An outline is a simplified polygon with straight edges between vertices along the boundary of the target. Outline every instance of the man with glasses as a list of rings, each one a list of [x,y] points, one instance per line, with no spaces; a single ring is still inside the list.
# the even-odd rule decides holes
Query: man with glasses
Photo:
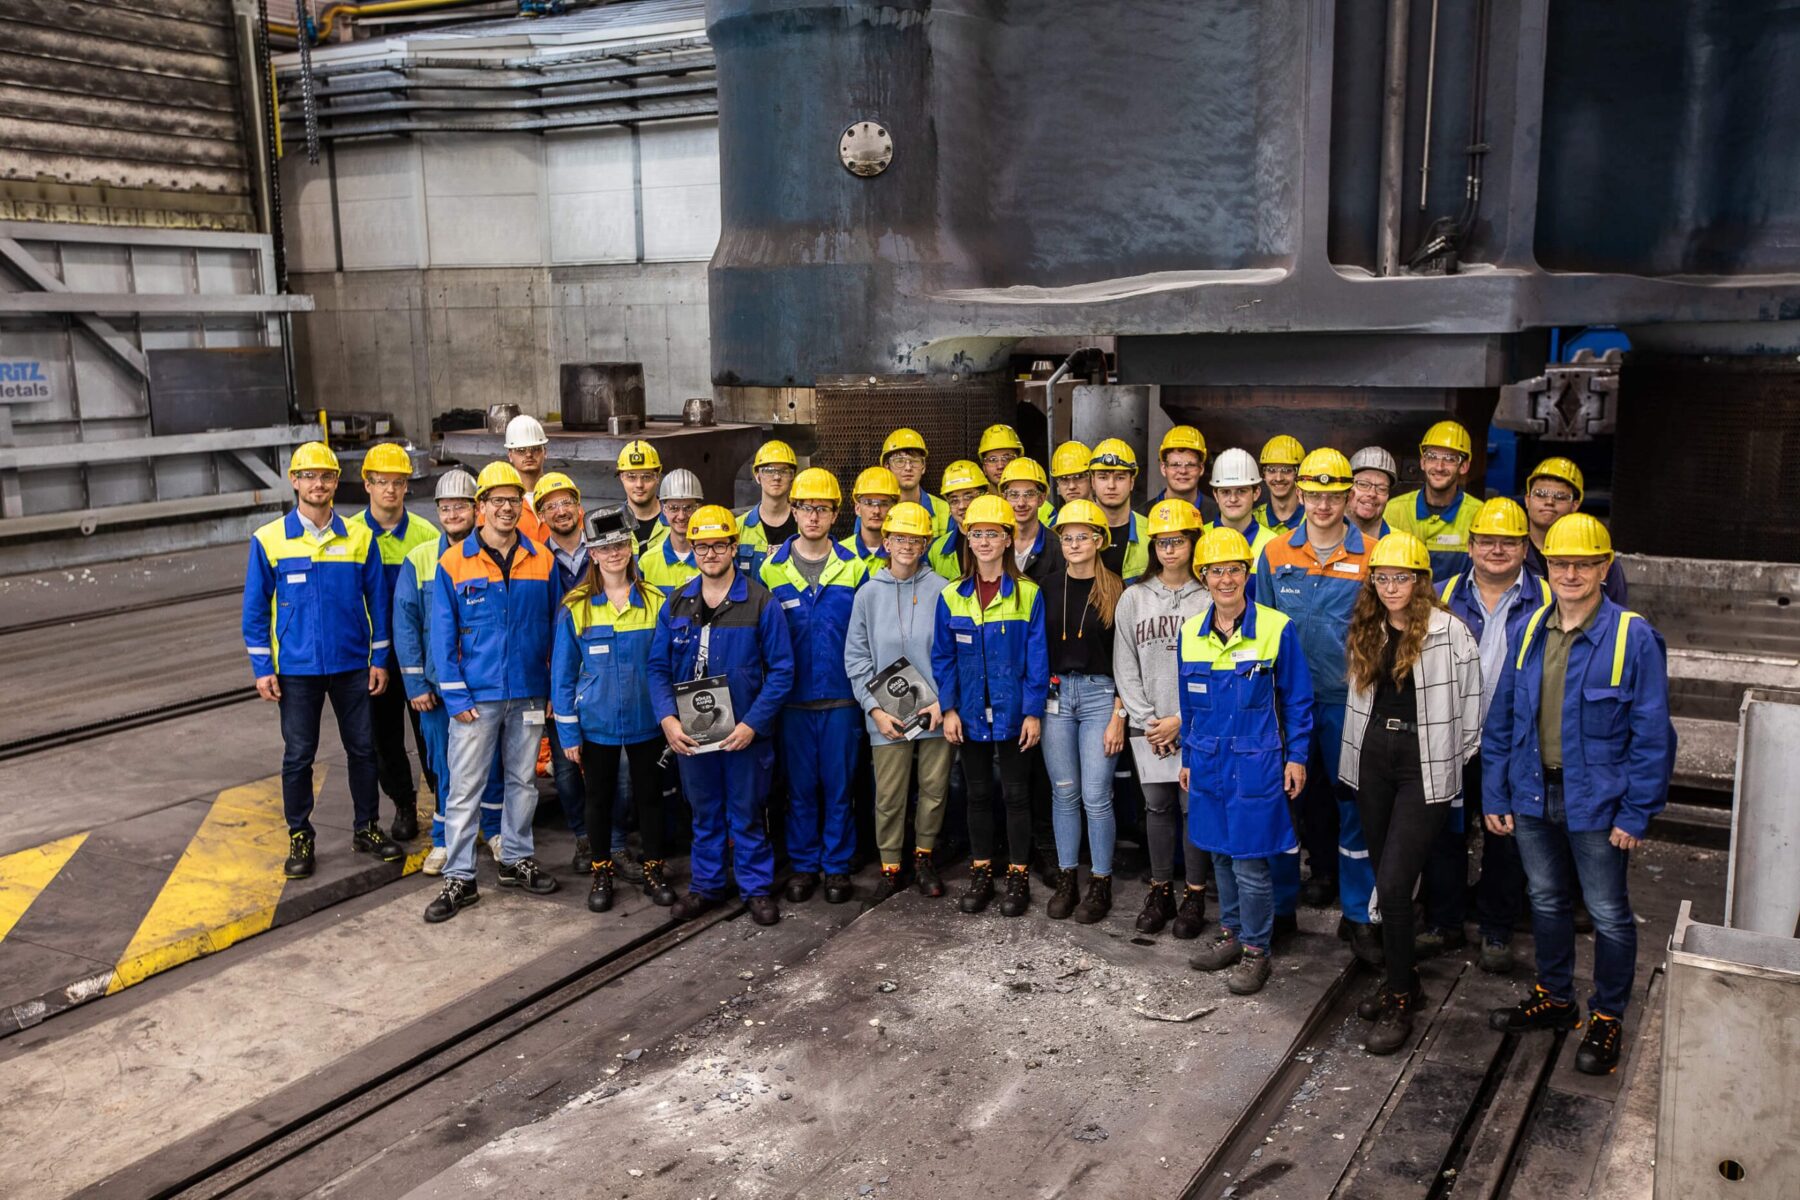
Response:
[[[1524,507],[1529,520],[1529,536],[1525,551],[1525,566],[1542,578],[1547,570],[1542,549],[1548,529],[1562,517],[1579,510],[1584,499],[1584,477],[1579,467],[1567,457],[1554,456],[1541,461],[1528,478]],[[1621,606],[1627,602],[1627,584],[1622,566],[1615,557],[1606,574],[1602,589],[1608,599]]]
[[[882,528],[887,513],[900,499],[900,487],[893,473],[885,467],[870,467],[860,472],[852,489],[856,518],[852,532],[838,544],[862,562],[867,573],[877,570],[885,563],[886,553],[882,540]]]
[[[1164,481],[1164,489],[1149,501],[1150,506],[1165,498],[1179,498],[1192,505],[1206,517],[1213,515],[1205,511],[1210,505],[1201,491],[1207,457],[1205,437],[1193,425],[1173,425],[1164,435],[1159,446],[1159,468]]]
[[[1276,533],[1256,520],[1253,512],[1263,483],[1256,460],[1244,449],[1232,448],[1223,452],[1214,462],[1210,485],[1212,496],[1218,512],[1218,518],[1203,525],[1202,529],[1229,528],[1243,535],[1251,550],[1251,562],[1259,560],[1265,547],[1277,537]],[[1256,600],[1253,587],[1248,596],[1250,603]]]
[[[949,510],[945,501],[923,490],[922,483],[928,463],[928,450],[922,435],[910,428],[899,428],[889,434],[882,447],[879,463],[893,473],[899,485],[901,502],[915,503],[926,509],[931,519],[934,537],[947,533],[949,526]]]
[[[626,499],[625,516],[627,525],[635,537],[640,552],[658,544],[668,533],[668,523],[663,517],[658,492],[662,477],[662,464],[657,450],[648,442],[637,440],[626,443],[616,459],[616,475]]]
[[[1063,564],[1059,540],[1040,519],[1040,511],[1048,492],[1048,480],[1041,466],[1030,458],[1016,458],[1002,472],[1001,495],[1015,515],[1014,551],[1017,564],[1027,577],[1040,584]]]
[[[282,792],[291,845],[284,869],[287,879],[308,877],[314,872],[313,769],[324,702],[330,698],[345,751],[354,819],[353,848],[387,862],[403,859],[405,851],[384,834],[378,823],[377,765],[369,715],[369,698],[386,690],[390,592],[369,528],[344,521],[332,508],[341,470],[337,458],[323,442],[298,446],[289,464],[289,480],[297,496],[294,511],[255,530],[249,551],[240,624],[259,697],[279,705],[283,743]]]
[[[549,532],[533,508],[531,499],[544,467],[548,441],[543,425],[534,417],[522,414],[509,421],[504,438],[504,446],[508,461],[519,475],[527,499],[518,523],[518,532],[541,546],[547,538]]]
[[[368,508],[350,517],[350,523],[369,530],[382,563],[384,593],[392,600],[406,557],[416,547],[437,542],[438,530],[425,520],[407,513],[406,502],[413,465],[409,453],[397,443],[380,443],[370,448],[363,459],[362,478],[369,500]],[[369,699],[369,710],[381,789],[395,805],[395,814],[389,833],[395,841],[411,841],[419,835],[416,777],[406,750],[405,732],[410,716],[415,746],[419,747],[428,786],[435,788],[434,766],[423,752],[424,740],[417,714],[410,709],[404,688],[391,685]],[[393,684],[399,667],[392,649],[392,624],[380,632],[391,647],[379,659]]]
[[[961,557],[965,542],[961,526],[963,516],[974,499],[987,493],[987,482],[978,464],[969,460],[957,460],[947,465],[942,478],[942,490],[949,512],[950,526],[944,534],[934,540],[928,551],[928,561],[932,570],[951,583],[962,577]]]
[[[660,540],[652,540],[639,557],[639,568],[644,580],[668,593],[698,574],[697,561],[692,551],[688,535],[689,522],[702,503],[701,487],[697,475],[684,468],[677,468],[663,479],[659,492],[660,522],[665,532]]]
[[[1468,535],[1482,502],[1462,489],[1471,466],[1472,444],[1469,431],[1458,422],[1447,420],[1434,423],[1420,443],[1420,464],[1424,487],[1390,500],[1383,515],[1393,529],[1411,533],[1427,547],[1434,579],[1444,579],[1469,569]]]
[[[589,548],[585,532],[586,518],[579,489],[568,475],[558,471],[544,474],[535,485],[532,498],[534,508],[546,527],[546,546],[555,561],[553,588],[559,602],[571,589],[586,578],[589,568]],[[571,869],[578,876],[590,875],[594,862],[586,822],[586,792],[581,767],[564,755],[559,740],[557,722],[551,720],[547,729],[551,768],[559,802],[568,827],[576,840]]]
[[[1130,509],[1131,495],[1136,482],[1138,466],[1134,451],[1122,439],[1108,438],[1094,446],[1090,460],[1090,477],[1095,500],[1106,514],[1109,526],[1110,544],[1102,553],[1101,561],[1129,584],[1144,574],[1149,564],[1149,544],[1144,534],[1142,517]]]
[[[1384,514],[1394,486],[1398,481],[1398,467],[1393,455],[1380,446],[1367,446],[1357,451],[1351,458],[1353,480],[1348,519],[1373,543],[1392,531]]]
[[[1629,859],[1666,803],[1677,739],[1669,716],[1665,644],[1658,630],[1604,596],[1601,583],[1614,558],[1609,534],[1592,516],[1572,512],[1550,527],[1543,547],[1555,604],[1538,610],[1525,626],[1516,652],[1509,648],[1482,735],[1484,818],[1489,835],[1515,838],[1524,867],[1531,905],[1537,980],[1519,1004],[1490,1012],[1491,1027],[1506,1033],[1574,1029],[1582,1020],[1574,995],[1574,904],[1583,897],[1594,924],[1593,981],[1586,1032],[1576,1054],[1576,1070],[1599,1076],[1615,1070],[1622,1051],[1622,1024],[1635,976],[1637,931],[1627,889]]]
[[[1078,499],[1093,499],[1090,475],[1091,449],[1080,441],[1067,441],[1057,447],[1052,456],[1050,473],[1056,489],[1056,501],[1058,505]]]
[[[431,614],[432,652],[444,704],[451,718],[447,750],[450,767],[450,796],[446,806],[446,855],[443,890],[424,910],[427,923],[445,922],[478,900],[474,848],[480,800],[498,749],[505,780],[498,884],[542,895],[556,891],[558,884],[533,857],[532,821],[536,807],[535,764],[545,721],[551,628],[560,600],[554,584],[555,560],[548,551],[517,531],[527,498],[521,477],[509,463],[495,462],[484,467],[476,483],[480,527],[440,557]]]
[[[1267,500],[1255,507],[1255,515],[1258,523],[1276,533],[1300,529],[1304,519],[1304,511],[1297,488],[1298,471],[1306,452],[1298,440],[1289,435],[1281,434],[1267,440],[1259,455],[1260,474],[1267,493]]]
[[[1371,925],[1374,876],[1353,791],[1338,781],[1337,761],[1348,694],[1346,645],[1351,617],[1358,593],[1363,589],[1372,543],[1345,520],[1352,477],[1350,462],[1340,451],[1325,447],[1308,454],[1299,467],[1297,485],[1303,497],[1305,520],[1300,529],[1267,545],[1257,566],[1256,599],[1288,615],[1295,622],[1314,688],[1312,760],[1296,826],[1312,872],[1304,897],[1309,904],[1326,904],[1335,889],[1343,916],[1338,933],[1348,938],[1357,957],[1374,966],[1382,962],[1380,933]],[[1277,921],[1293,913],[1299,882],[1297,857],[1283,854],[1274,864]]]
[[[988,427],[983,431],[978,444],[977,460],[990,485],[997,492],[1001,476],[1007,464],[1024,454],[1023,444],[1017,433],[1009,424],[995,424]]]
[[[771,439],[759,447],[753,459],[752,472],[762,494],[759,502],[740,515],[739,569],[754,576],[772,547],[779,547],[797,531],[789,493],[797,471],[797,458],[791,446],[779,439]]]

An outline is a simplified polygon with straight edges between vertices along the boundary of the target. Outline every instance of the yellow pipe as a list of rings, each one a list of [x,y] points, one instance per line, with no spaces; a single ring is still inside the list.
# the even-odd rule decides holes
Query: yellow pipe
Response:
[[[375,15],[459,6],[475,2],[475,0],[382,0],[378,3],[356,4],[340,3],[329,6],[322,13],[318,23],[314,43],[321,43],[330,36],[337,16],[341,13],[347,20],[362,15]],[[299,30],[297,26],[270,21],[268,28],[272,32],[299,39]]]

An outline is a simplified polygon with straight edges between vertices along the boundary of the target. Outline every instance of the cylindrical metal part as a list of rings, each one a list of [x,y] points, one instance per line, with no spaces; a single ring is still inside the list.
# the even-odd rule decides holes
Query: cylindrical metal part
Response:
[[[645,415],[645,390],[642,364],[635,362],[598,362],[594,363],[563,363],[560,368],[560,404],[564,429],[576,431],[608,430],[610,417],[625,416],[642,419]]]
[[[1399,274],[1408,68],[1408,38],[1410,27],[1410,0],[1389,0],[1382,124],[1379,205],[1378,256],[1380,275],[1390,276]]]
[[[1077,384],[1072,393],[1072,438],[1092,446],[1107,438],[1118,438],[1128,443],[1136,454],[1140,465],[1133,503],[1138,502],[1161,484],[1154,466],[1155,452],[1148,439],[1151,389],[1149,385],[1123,384]]]

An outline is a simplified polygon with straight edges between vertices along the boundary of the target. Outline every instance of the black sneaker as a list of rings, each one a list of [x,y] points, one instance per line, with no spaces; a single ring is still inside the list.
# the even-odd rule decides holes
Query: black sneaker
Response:
[[[819,875],[807,872],[798,872],[790,876],[785,886],[785,897],[788,902],[796,904],[805,902],[811,897],[819,882]]]
[[[397,810],[389,831],[392,839],[398,842],[415,840],[419,835],[420,828],[417,816],[417,797],[411,800],[398,802]]]
[[[613,904],[614,896],[614,876],[610,862],[592,864],[592,880],[586,904],[590,912],[603,913],[609,911]]]
[[[429,903],[424,913],[424,920],[429,923],[438,923],[449,920],[461,910],[478,902],[480,897],[475,881],[451,878],[446,880],[438,896]]]
[[[399,861],[405,857],[405,851],[384,833],[377,822],[373,821],[355,830],[353,836],[353,847],[356,851],[375,855],[380,861],[389,862]]]
[[[641,867],[643,892],[658,907],[672,907],[676,901],[676,893],[667,881],[665,873],[665,864],[659,860],[644,860]],[[615,859],[614,867],[616,874],[618,865]]]
[[[1188,940],[1197,938],[1206,927],[1205,906],[1205,889],[1188,886],[1183,889],[1183,894],[1175,913],[1172,930],[1175,939]]]
[[[1467,944],[1467,937],[1461,929],[1449,929],[1432,926],[1423,929],[1416,934],[1414,941],[1415,960],[1424,960],[1446,953],[1463,949]]]
[[[594,869],[595,861],[592,854],[591,844],[586,837],[578,837],[571,861],[571,872],[578,876],[588,874]]]
[[[941,879],[935,869],[933,851],[917,850],[914,859],[914,884],[921,895],[934,898],[943,896],[945,892]]]
[[[1365,1040],[1364,1047],[1369,1054],[1380,1056],[1392,1054],[1403,1046],[1410,1036],[1416,1006],[1412,994],[1388,993],[1373,1026]]]
[[[532,893],[541,895],[555,892],[559,886],[557,882],[534,858],[528,856],[510,864],[501,863],[498,868],[499,883],[501,887],[519,887]]]
[[[284,865],[284,876],[289,879],[297,879],[309,877],[314,873],[315,861],[314,835],[306,830],[295,830],[290,833],[290,852]]]
[[[1337,904],[1339,892],[1338,883],[1335,878],[1324,878],[1315,876],[1308,879],[1301,885],[1299,893],[1299,902],[1308,907],[1325,908]]]
[[[1053,882],[1054,891],[1047,905],[1047,916],[1054,920],[1063,920],[1069,918],[1079,901],[1079,889],[1078,872],[1074,869],[1059,870]]]
[[[1098,923],[1108,915],[1112,906],[1112,877],[1108,875],[1091,875],[1085,898],[1072,914],[1074,922],[1085,925]]]
[[[879,904],[904,890],[905,886],[902,878],[900,866],[896,864],[883,866],[878,880],[867,903],[870,908]]]
[[[1575,1065],[1577,1070],[1587,1075],[1606,1075],[1615,1070],[1622,1052],[1622,1020],[1591,1012],[1587,1029],[1577,1051]]]
[[[841,874],[827,874],[824,879],[824,898],[828,904],[842,904],[854,897],[854,886],[849,876]]]
[[[1135,927],[1138,932],[1146,934],[1158,934],[1178,912],[1172,893],[1173,886],[1171,882],[1151,883],[1142,909],[1136,920]]]
[[[1024,864],[1009,866],[1006,874],[1004,891],[1000,907],[1000,914],[1005,917],[1018,917],[1026,915],[1030,904],[1030,872]]]
[[[1492,1009],[1489,1014],[1490,1028],[1505,1033],[1520,1033],[1538,1030],[1572,1030],[1580,1024],[1580,1013],[1575,1003],[1555,1000],[1539,985],[1534,985],[1530,993],[1514,1006]]]
[[[993,872],[991,863],[972,866],[968,883],[964,893],[959,899],[958,907],[961,912],[972,914],[982,912],[993,897],[994,891]]]

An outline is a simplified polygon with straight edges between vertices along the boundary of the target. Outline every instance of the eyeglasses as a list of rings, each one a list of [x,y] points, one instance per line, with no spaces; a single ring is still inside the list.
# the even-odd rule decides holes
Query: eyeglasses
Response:
[[[972,542],[996,541],[1009,538],[1009,534],[1002,530],[990,529],[974,529],[966,532],[966,537]]]
[[[796,473],[794,467],[777,464],[775,465],[765,465],[756,469],[757,474],[775,478],[793,477]]]
[[[436,502],[436,508],[440,515],[451,516],[464,514],[472,510],[474,506],[470,501],[456,499],[458,500],[441,500]]]
[[[577,511],[579,507],[576,501],[570,500],[557,500],[543,506],[538,510],[543,514],[557,514]]]
[[[1555,558],[1547,560],[1548,571],[1583,574],[1596,573],[1603,570],[1610,565],[1607,559],[1588,560],[1584,559]]]
[[[890,550],[906,550],[910,551],[923,550],[927,544],[927,539],[908,535],[889,535],[884,539]]]
[[[484,502],[501,509],[520,508],[524,503],[522,498],[509,498],[489,496],[484,498]]]
[[[1529,495],[1532,499],[1559,504],[1572,502],[1575,498],[1573,493],[1542,488],[1534,488],[1530,490]]]
[[[1240,564],[1235,564],[1214,565],[1206,567],[1204,572],[1207,578],[1222,581],[1243,578],[1247,573],[1246,568]]]
[[[507,451],[509,457],[540,458],[544,456],[546,448],[542,446],[520,447],[512,448]]]
[[[801,503],[793,506],[795,511],[803,515],[814,516],[823,516],[835,514],[836,508],[830,505],[813,503]]]
[[[858,505],[873,509],[882,510],[893,507],[897,503],[895,499],[887,497],[864,496],[855,498]]]
[[[618,473],[622,483],[635,485],[642,484],[654,484],[660,479],[660,472],[647,470],[629,470]]]
[[[691,547],[696,557],[712,558],[729,556],[735,552],[736,548],[735,543],[724,541],[692,542]]]
[[[408,483],[407,479],[399,477],[385,479],[379,478],[364,478],[365,490],[384,490],[403,489]]]
[[[663,502],[662,508],[665,513],[671,517],[690,517],[698,510],[699,504],[690,502]]]
[[[927,461],[925,455],[909,452],[893,452],[887,458],[887,463],[911,467],[923,467]]]
[[[1183,537],[1177,536],[1173,537],[1158,537],[1153,540],[1153,547],[1159,551],[1173,551],[1186,549],[1190,544],[1190,539]]]
[[[1522,548],[1523,538],[1517,538],[1483,534],[1472,536],[1470,540],[1471,549],[1478,551],[1506,551]]]
[[[1367,495],[1388,495],[1391,491],[1391,485],[1387,484],[1364,481],[1353,481],[1353,490],[1360,494]]]
[[[1457,465],[1465,461],[1465,456],[1455,452],[1432,450],[1422,451],[1422,462],[1440,465]]]
[[[1289,479],[1297,477],[1298,471],[1297,466],[1272,465],[1264,465],[1261,469],[1264,478],[1282,478]]]
[[[980,460],[984,465],[993,466],[1003,466],[1019,456],[1014,451],[994,451],[982,456]]]
[[[314,483],[325,480],[337,478],[339,472],[331,471],[306,470],[292,473],[292,478],[301,482]]]
[[[1027,489],[1013,488],[1002,492],[1002,498],[1011,503],[1017,503],[1021,504],[1040,500],[1041,493],[1035,489]]]
[[[1416,582],[1416,575],[1410,572],[1399,574],[1392,574],[1380,573],[1371,575],[1371,579],[1376,587],[1398,587],[1411,584]]]
[[[1066,545],[1079,545],[1100,541],[1097,536],[1084,530],[1071,530],[1059,532],[1059,540]]]

